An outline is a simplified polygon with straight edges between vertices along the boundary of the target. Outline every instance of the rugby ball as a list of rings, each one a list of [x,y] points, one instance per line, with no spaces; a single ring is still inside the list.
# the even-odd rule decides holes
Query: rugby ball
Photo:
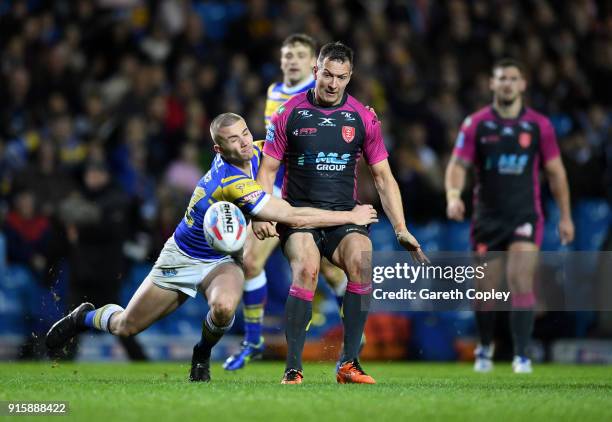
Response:
[[[204,232],[207,243],[214,249],[219,252],[227,254],[231,254],[240,251],[244,245],[247,235],[247,225],[245,217],[239,208],[232,203],[224,201],[220,201],[211,205],[205,213],[203,227]]]

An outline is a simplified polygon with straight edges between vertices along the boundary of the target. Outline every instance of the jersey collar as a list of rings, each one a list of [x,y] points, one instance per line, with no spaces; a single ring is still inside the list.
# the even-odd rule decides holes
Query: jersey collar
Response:
[[[305,81],[299,84],[292,87],[287,87],[283,82],[281,88],[281,89],[284,93],[289,94],[294,94],[300,92],[301,92],[314,81],[314,77],[315,76],[311,75]]]
[[[217,153],[218,157],[221,159],[224,164],[233,168],[242,174],[250,178],[254,179],[255,174],[253,168],[253,162],[252,160],[254,156],[249,160],[250,174],[247,174],[240,168],[227,161],[221,154]]]
[[[314,92],[314,88],[307,90],[307,98],[310,104],[318,108],[325,109],[336,109],[342,107],[346,103],[348,96],[347,92],[345,91],[342,98],[341,102],[337,105],[333,106],[323,106],[316,103],[315,98]]]
[[[495,117],[497,119],[503,121],[515,121],[520,119],[526,112],[526,108],[523,104],[518,114],[515,118],[504,118],[500,115],[499,114],[493,105],[491,105],[490,108],[492,113]]]

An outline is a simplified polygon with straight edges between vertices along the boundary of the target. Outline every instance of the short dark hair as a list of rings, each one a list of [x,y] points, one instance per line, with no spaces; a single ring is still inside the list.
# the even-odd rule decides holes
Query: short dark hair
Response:
[[[317,60],[317,63],[320,67],[326,58],[330,60],[338,61],[342,63],[348,61],[352,69],[353,63],[353,58],[354,54],[352,49],[344,44],[340,42],[334,42],[326,44],[322,47]]]
[[[510,58],[506,57],[508,58],[503,58],[496,61],[493,65],[492,70],[491,68],[492,73],[494,73],[496,69],[502,68],[514,67],[518,69],[523,76],[524,74],[524,68],[523,64],[519,61],[513,58]]]
[[[317,43],[314,38],[306,34],[302,33],[295,33],[288,36],[282,43],[281,48],[293,45],[297,43],[302,44],[309,48],[311,50],[313,57],[316,53],[317,47]]]

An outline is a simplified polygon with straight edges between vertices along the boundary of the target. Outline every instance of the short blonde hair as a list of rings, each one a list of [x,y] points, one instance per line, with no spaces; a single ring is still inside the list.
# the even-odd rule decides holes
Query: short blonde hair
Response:
[[[227,113],[223,113],[215,117],[211,123],[210,127],[210,131],[211,137],[214,143],[218,145],[220,140],[222,139],[218,134],[219,130],[223,127],[227,127],[232,125],[240,120],[244,120],[240,115],[233,113],[229,112]]]

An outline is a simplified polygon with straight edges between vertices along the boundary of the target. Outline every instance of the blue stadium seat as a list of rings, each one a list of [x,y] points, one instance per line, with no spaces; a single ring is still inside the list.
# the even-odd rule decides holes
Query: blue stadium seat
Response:
[[[445,229],[444,224],[438,221],[432,221],[423,225],[410,225],[409,229],[419,242],[423,250],[428,251],[442,251],[444,248],[444,239]]]
[[[443,251],[470,251],[470,223],[466,221],[462,222],[457,222],[452,221],[444,223],[443,229]]]
[[[572,249],[572,244],[565,248],[561,244],[557,229],[560,216],[559,210],[554,201],[551,200],[546,202],[544,206],[546,211],[546,216],[544,228],[544,234],[542,246],[542,251],[557,251],[569,248]]]
[[[0,335],[14,335],[25,336],[27,333],[27,325],[24,316],[25,311],[20,298],[20,292],[16,289],[8,288],[3,282],[0,286]]]
[[[268,286],[268,293],[265,310],[267,315],[282,315],[284,312],[284,308],[291,281],[291,271],[286,259],[281,251],[278,247],[272,254],[265,267]]]
[[[552,200],[546,203],[546,217],[544,239],[542,249],[546,251],[553,251],[565,249],[585,251],[595,251],[600,249],[612,221],[612,214],[608,202],[603,199],[586,199],[578,202],[573,208],[573,217],[576,230],[576,237],[574,243],[568,247],[562,247],[557,230],[560,215],[558,207]]]
[[[54,321],[61,317],[63,310],[63,304],[56,299],[64,297],[63,291],[54,292],[42,287],[28,268],[20,265],[9,265],[3,272],[3,279],[0,285],[0,333],[4,334],[39,335],[43,334]]]
[[[600,249],[610,226],[612,219],[612,214],[607,201],[602,199],[591,199],[587,200],[582,200],[576,204],[573,210],[576,229],[575,249],[585,251],[595,251]]]
[[[147,263],[140,263],[132,265],[132,266],[128,275],[123,281],[121,288],[120,296],[121,306],[126,306],[132,296],[145,278],[148,274],[152,266],[151,264]]]
[[[413,334],[412,337],[412,348],[416,357],[421,360],[444,361],[456,360],[457,354],[454,346],[454,342],[456,335],[456,330],[453,317],[454,313],[449,313],[448,317],[445,312],[413,312],[411,316]]]
[[[388,219],[384,216],[380,216],[378,223],[374,224],[370,227],[370,237],[375,251],[389,251],[398,250],[399,245],[397,245],[393,228]]]

